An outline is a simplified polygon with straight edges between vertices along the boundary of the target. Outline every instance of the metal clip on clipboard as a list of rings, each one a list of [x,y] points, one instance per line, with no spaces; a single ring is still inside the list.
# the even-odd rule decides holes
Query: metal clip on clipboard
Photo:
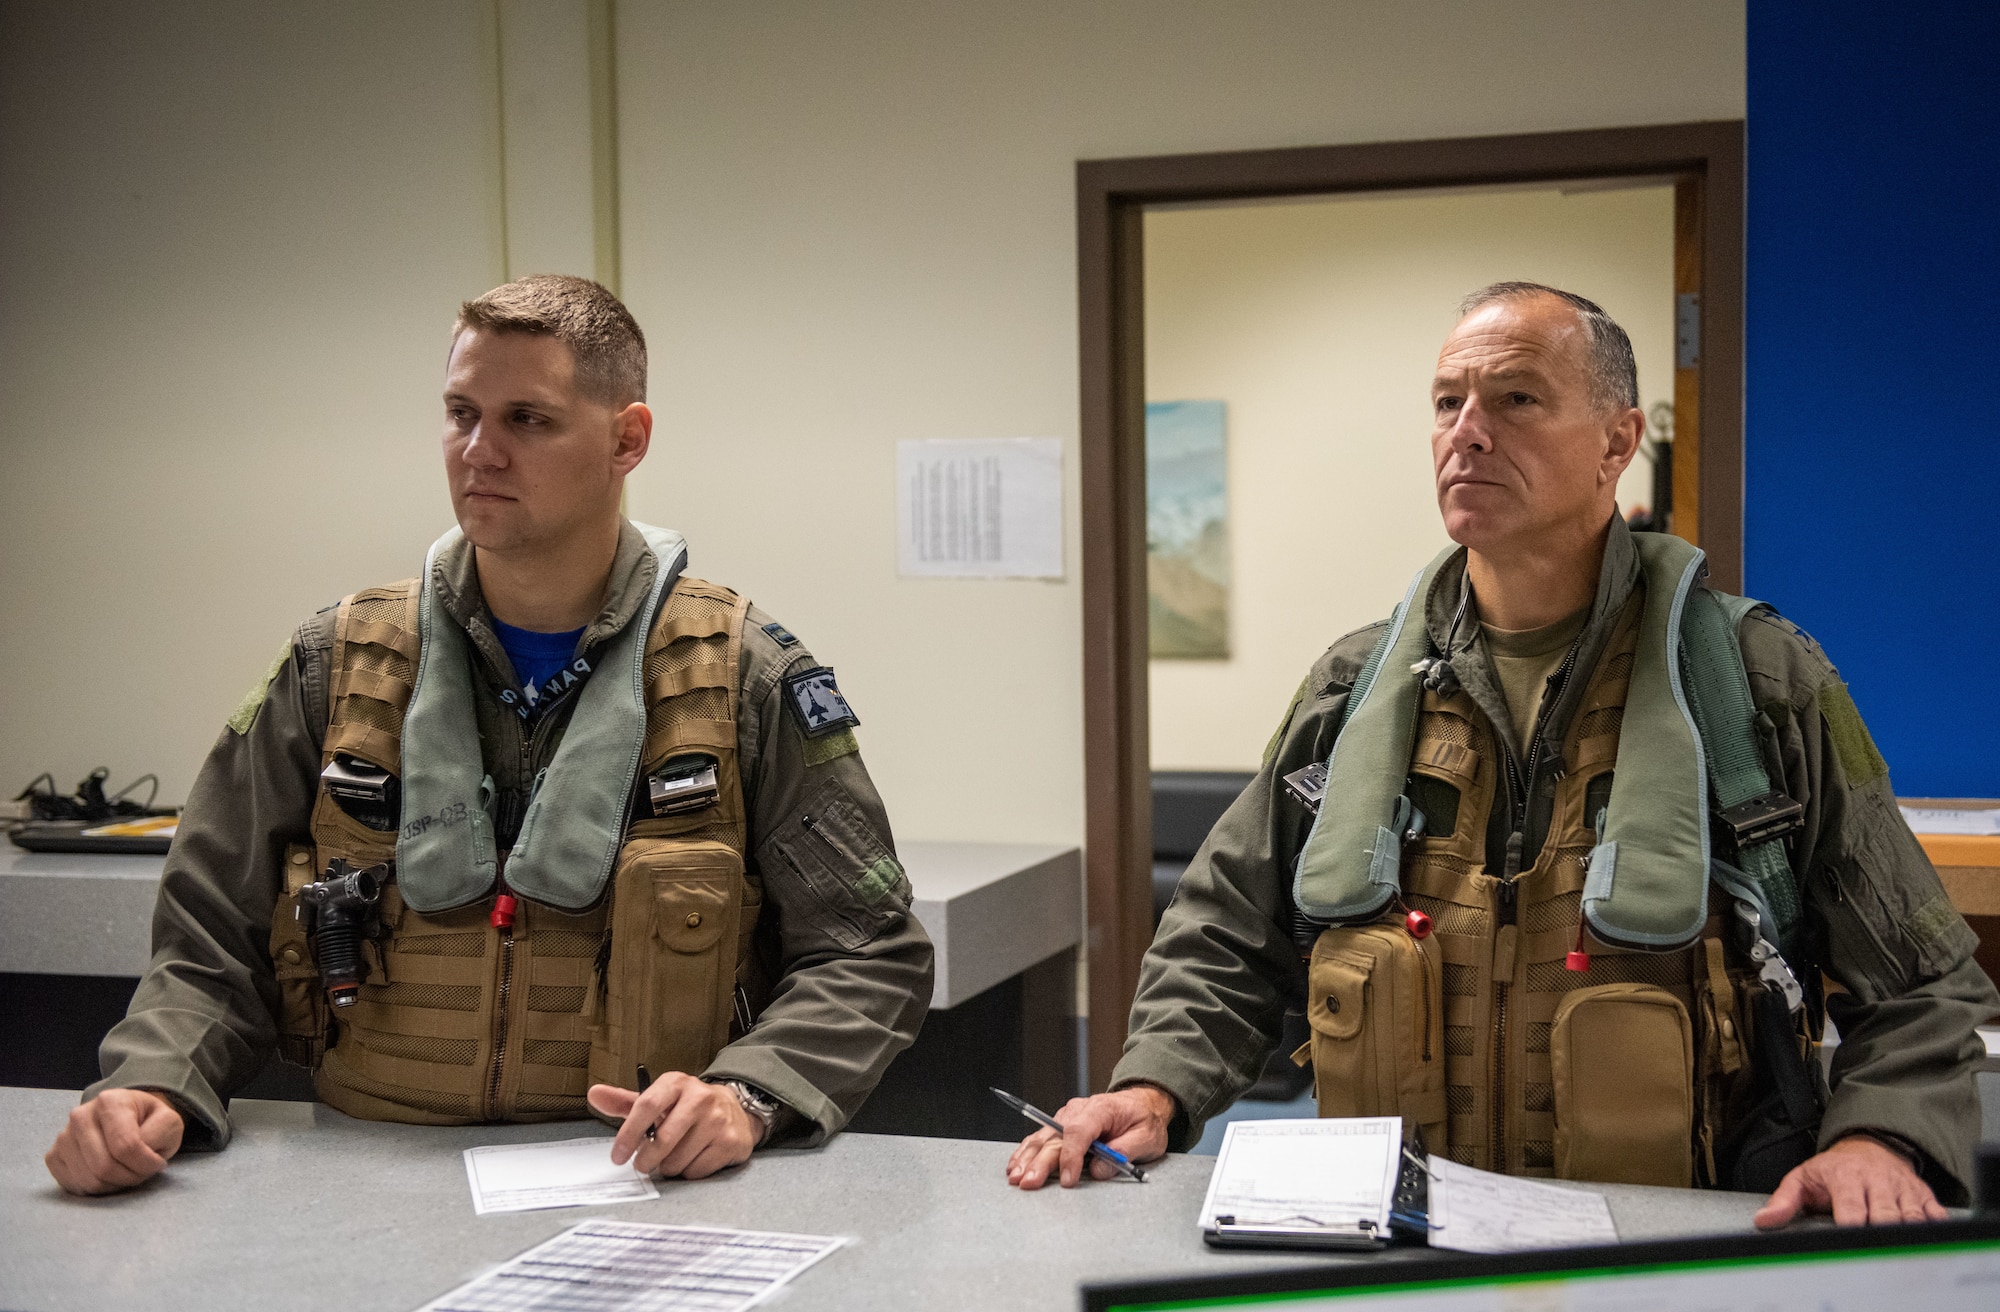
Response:
[[[1387,1244],[1389,1236],[1379,1230],[1373,1221],[1361,1219],[1351,1227],[1322,1225],[1301,1218],[1299,1223],[1273,1222],[1240,1222],[1232,1215],[1215,1217],[1215,1229],[1204,1232],[1205,1241],[1214,1246],[1326,1248],[1371,1250]]]

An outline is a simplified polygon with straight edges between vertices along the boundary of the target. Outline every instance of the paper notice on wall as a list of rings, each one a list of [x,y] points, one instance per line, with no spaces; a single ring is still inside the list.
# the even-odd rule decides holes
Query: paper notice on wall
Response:
[[[898,443],[898,574],[912,577],[1059,578],[1063,576],[1062,503],[1062,442],[1054,438],[904,440]]]

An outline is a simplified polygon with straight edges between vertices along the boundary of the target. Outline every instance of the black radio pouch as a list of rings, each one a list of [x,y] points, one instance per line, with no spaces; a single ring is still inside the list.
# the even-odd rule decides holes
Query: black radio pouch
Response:
[[[1781,992],[1764,987],[1751,1002],[1756,1072],[1750,1110],[1718,1145],[1715,1159],[1720,1187],[1751,1193],[1771,1193],[1789,1172],[1816,1154],[1818,1133],[1828,1094],[1817,1059],[1800,1054],[1794,1025]]]

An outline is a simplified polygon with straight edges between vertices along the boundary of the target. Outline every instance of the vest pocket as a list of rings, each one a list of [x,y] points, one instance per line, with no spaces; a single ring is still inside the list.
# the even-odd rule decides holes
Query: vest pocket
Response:
[[[1561,1179],[1687,1187],[1692,1183],[1693,1095],[1693,1035],[1688,1011],[1679,999],[1655,985],[1623,983],[1583,988],[1568,993],[1556,1009],[1552,1028],[1551,1057],[1554,1103],[1554,1171]]]
[[[740,853],[725,843],[634,839],[624,847],[616,870],[609,958],[606,965],[606,1023],[592,1032],[591,1079],[636,1088],[638,1066],[643,1064],[654,1078],[671,1070],[699,1075],[727,1041],[733,1006],[739,925],[744,903],[744,869]]]
[[[1322,1117],[1401,1115],[1407,1132],[1419,1129],[1429,1151],[1447,1149],[1441,952],[1433,942],[1413,938],[1399,923],[1323,930],[1316,942],[1309,967],[1308,1014],[1318,1110]]]

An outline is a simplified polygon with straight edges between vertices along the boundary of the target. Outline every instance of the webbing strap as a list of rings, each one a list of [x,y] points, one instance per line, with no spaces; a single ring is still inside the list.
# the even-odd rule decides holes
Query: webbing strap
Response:
[[[1682,653],[1694,712],[1699,724],[1711,788],[1721,812],[1772,791],[1755,730],[1756,711],[1736,634],[1737,624],[1757,603],[1738,598],[1724,598],[1702,587],[1690,596],[1683,620]],[[1781,953],[1791,956],[1800,915],[1799,897],[1782,837],[1741,845],[1737,864],[1756,886],[1772,919]]]

